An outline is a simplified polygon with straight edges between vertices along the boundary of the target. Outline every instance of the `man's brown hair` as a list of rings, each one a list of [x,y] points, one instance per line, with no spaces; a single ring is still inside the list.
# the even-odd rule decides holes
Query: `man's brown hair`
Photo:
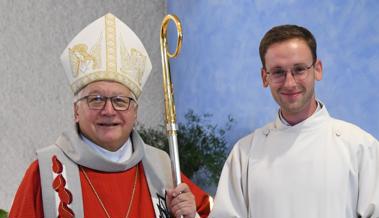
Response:
[[[315,39],[311,32],[307,29],[303,27],[295,25],[281,25],[272,28],[265,34],[260,43],[259,52],[263,68],[265,68],[265,55],[268,49],[272,44],[296,38],[304,40],[310,49],[313,59],[314,63],[317,59],[317,44]]]

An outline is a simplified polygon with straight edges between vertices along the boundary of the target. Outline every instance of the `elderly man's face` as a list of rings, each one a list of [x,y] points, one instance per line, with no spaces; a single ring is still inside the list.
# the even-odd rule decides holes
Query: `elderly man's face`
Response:
[[[90,109],[86,99],[78,101],[74,106],[75,118],[76,123],[80,125],[79,126],[81,133],[98,145],[110,151],[115,151],[121,147],[127,140],[131,132],[137,117],[137,105],[135,101],[130,101],[129,110],[119,111],[115,110],[110,99],[107,99],[104,108],[99,110]],[[132,94],[129,89],[120,83],[108,81],[97,81],[86,86],[79,94],[79,98],[80,98],[90,95],[96,95],[109,97],[116,96],[123,96],[132,97]]]

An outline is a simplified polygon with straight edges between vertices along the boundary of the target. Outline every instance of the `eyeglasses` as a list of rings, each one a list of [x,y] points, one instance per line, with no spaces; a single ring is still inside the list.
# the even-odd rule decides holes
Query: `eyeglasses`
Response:
[[[313,62],[310,66],[302,65],[297,65],[291,68],[290,71],[296,82],[297,81],[301,81],[305,79],[307,77],[308,73],[307,73],[310,68],[314,66],[315,62]],[[269,73],[268,71],[266,72],[269,76],[270,80],[274,83],[283,83],[285,80],[287,76],[287,70],[280,68],[274,68],[276,69],[272,69]]]
[[[128,110],[131,102],[132,101],[136,102],[133,98],[125,96],[110,96],[110,97],[99,95],[89,95],[81,98],[76,101],[87,100],[88,107],[93,110],[103,110],[109,98],[110,100],[114,110],[119,111],[123,111]]]

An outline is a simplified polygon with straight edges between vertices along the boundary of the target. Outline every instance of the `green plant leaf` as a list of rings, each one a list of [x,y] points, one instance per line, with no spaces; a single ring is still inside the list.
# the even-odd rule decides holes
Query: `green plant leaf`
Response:
[[[7,218],[8,216],[8,214],[5,210],[1,209],[0,210],[0,218]]]
[[[227,156],[228,146],[224,135],[231,129],[234,121],[229,115],[225,127],[221,128],[216,125],[210,123],[211,114],[198,115],[193,110],[189,110],[185,115],[185,123],[178,123],[178,129],[177,134],[181,171],[196,183],[201,186],[212,186],[217,185],[222,168]],[[169,154],[168,141],[164,126],[160,126],[156,129],[140,126],[138,130],[145,143],[164,150]]]

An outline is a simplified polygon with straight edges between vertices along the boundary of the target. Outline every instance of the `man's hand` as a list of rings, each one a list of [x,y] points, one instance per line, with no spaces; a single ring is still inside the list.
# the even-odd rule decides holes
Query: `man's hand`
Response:
[[[171,211],[171,213],[177,218],[181,218],[179,217],[183,216],[183,218],[194,218],[196,214],[196,209],[195,198],[188,186],[187,184],[183,183],[181,183],[174,189],[167,190],[167,202],[168,206]]]

